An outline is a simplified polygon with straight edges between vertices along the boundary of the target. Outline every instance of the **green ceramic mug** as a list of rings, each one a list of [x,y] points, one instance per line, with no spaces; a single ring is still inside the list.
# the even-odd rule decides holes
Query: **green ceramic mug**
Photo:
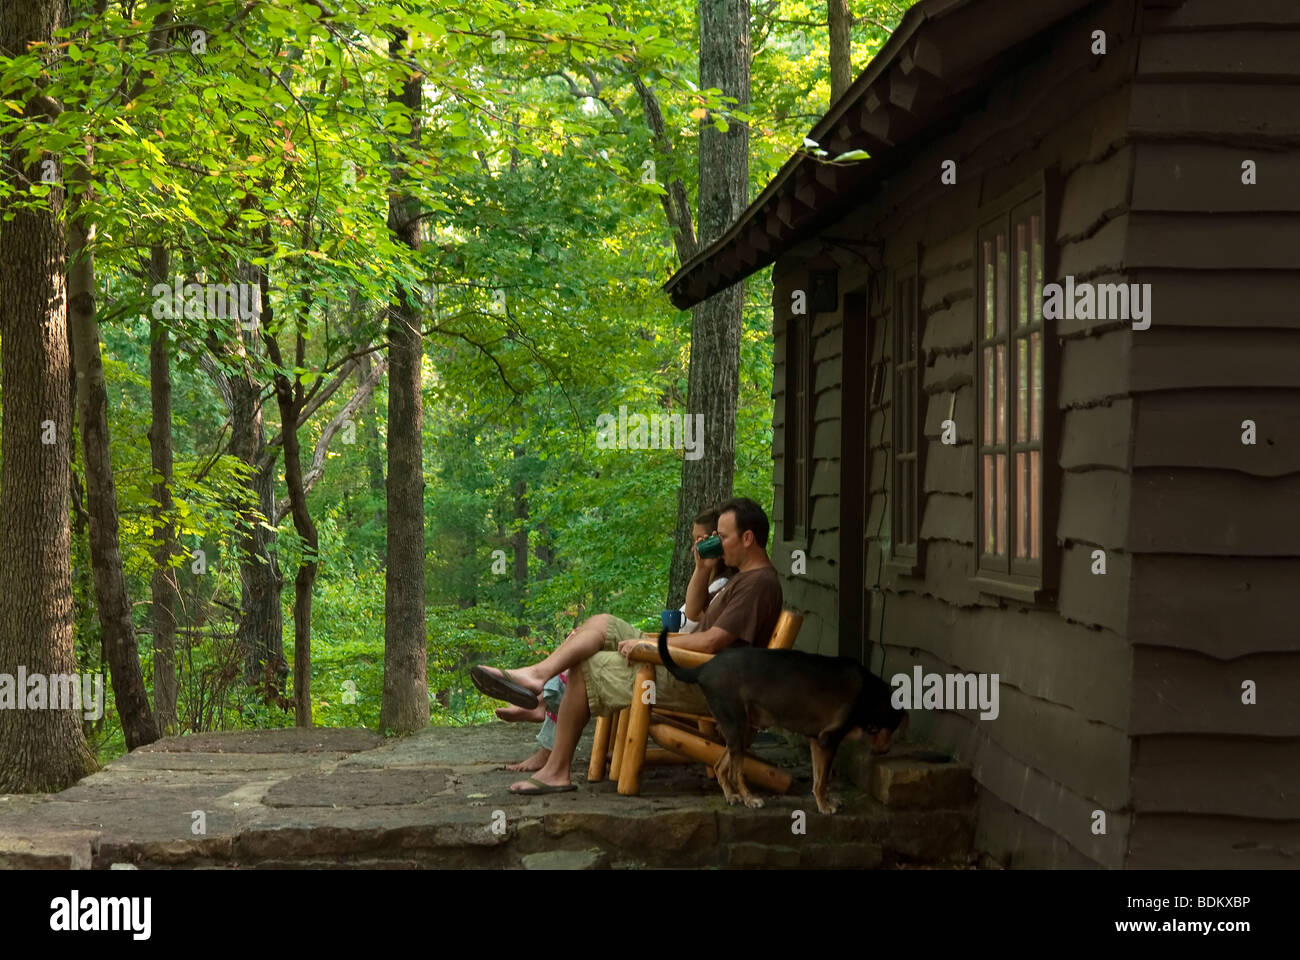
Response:
[[[696,552],[699,557],[703,559],[709,559],[722,557],[723,551],[720,538],[716,533],[699,541],[696,547]]]

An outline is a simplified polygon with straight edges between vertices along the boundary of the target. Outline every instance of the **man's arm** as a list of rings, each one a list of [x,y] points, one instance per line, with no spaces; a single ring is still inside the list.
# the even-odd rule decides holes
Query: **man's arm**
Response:
[[[670,644],[675,647],[708,653],[715,654],[728,647],[735,642],[736,636],[723,628],[715,626],[707,630],[670,638]]]
[[[687,587],[685,603],[687,619],[699,622],[705,609],[708,596],[708,587],[713,577],[713,569],[714,565],[707,561],[703,561],[697,558],[695,569]]]

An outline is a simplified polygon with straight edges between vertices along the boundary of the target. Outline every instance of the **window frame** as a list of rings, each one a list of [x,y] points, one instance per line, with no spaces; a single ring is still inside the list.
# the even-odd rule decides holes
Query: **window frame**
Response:
[[[976,220],[974,260],[975,286],[973,377],[974,400],[973,573],[970,580],[982,592],[1038,605],[1055,601],[1059,555],[1055,535],[1059,507],[1060,471],[1054,455],[1060,439],[1060,414],[1057,405],[1060,351],[1041,311],[1041,290],[1057,273],[1054,214],[1059,182],[1055,170],[1046,170],[982,207]],[[1039,450],[1039,560],[1016,558],[1016,524],[1020,503],[1016,493],[1016,454]],[[1018,342],[1025,342],[1027,355],[1033,334],[1037,332],[1041,349],[1039,440],[1017,441]],[[984,456],[1005,452],[1006,504],[1002,533],[1005,554],[984,553]],[[1038,278],[1038,320],[1033,309],[1033,252],[1031,240],[1028,252],[1030,272],[1026,326],[1017,326],[1016,223],[1029,223],[1033,212],[1039,215],[1042,249],[1041,274]],[[982,244],[1002,232],[1006,238],[1006,328],[1000,332],[995,321],[992,338],[984,337],[987,289]],[[984,443],[985,410],[983,350],[1004,343],[1006,351],[1002,384],[1006,398],[1004,409],[1004,442]],[[1032,406],[1026,413],[1027,437],[1032,437]],[[995,262],[994,310],[999,309]],[[1027,377],[1027,395],[1032,398],[1033,378]]]
[[[812,390],[811,329],[814,312],[787,317],[785,335],[785,401],[782,534],[787,542],[801,544],[806,548],[811,524],[811,476],[813,408]],[[791,443],[791,426],[797,424],[799,431],[797,442]]]
[[[924,553],[920,534],[924,461],[926,438],[921,402],[924,365],[921,358],[920,255],[918,246],[909,258],[895,269],[890,289],[893,300],[890,322],[892,344],[891,429],[889,498],[891,518],[890,552],[887,565],[894,574],[918,576],[923,567]],[[900,531],[905,531],[908,512],[911,518],[911,540],[900,539]],[[911,473],[906,483],[902,478],[905,465],[910,465]],[[909,448],[904,451],[904,440]]]

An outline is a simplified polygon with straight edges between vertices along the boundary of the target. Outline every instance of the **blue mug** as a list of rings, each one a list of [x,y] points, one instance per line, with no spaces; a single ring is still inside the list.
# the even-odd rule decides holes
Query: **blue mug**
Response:
[[[663,628],[670,632],[676,632],[680,630],[683,622],[683,615],[680,609],[666,610],[661,611],[661,623]]]

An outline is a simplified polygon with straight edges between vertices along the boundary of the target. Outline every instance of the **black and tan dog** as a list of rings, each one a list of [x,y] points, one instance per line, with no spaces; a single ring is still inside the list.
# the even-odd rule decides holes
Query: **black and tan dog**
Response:
[[[698,668],[683,668],[672,661],[665,631],[659,635],[658,652],[668,672],[683,683],[699,683],[727,747],[714,771],[729,804],[741,799],[748,807],[761,807],[763,801],[749,793],[743,775],[743,757],[757,728],[778,727],[808,736],[811,750],[814,796],[820,813],[831,814],[839,804],[826,798],[832,763],[841,740],[869,736],[873,754],[888,752],[895,730],[901,736],[907,725],[907,712],[890,706],[891,687],[852,658],[820,656],[796,651],[743,647],[726,649]]]

